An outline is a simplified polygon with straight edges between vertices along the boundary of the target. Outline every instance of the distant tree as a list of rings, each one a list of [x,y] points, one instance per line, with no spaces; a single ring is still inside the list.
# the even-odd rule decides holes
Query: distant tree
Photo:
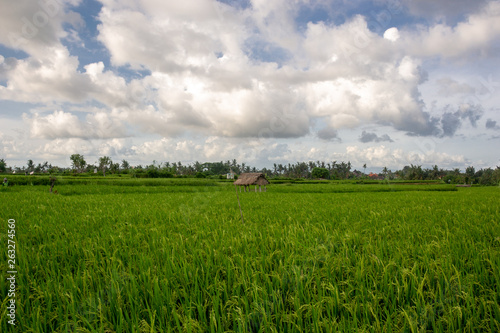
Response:
[[[127,170],[131,167],[130,166],[129,162],[124,159],[123,158],[121,165],[121,166],[123,170]]]
[[[5,161],[5,159],[0,159],[0,173],[5,173],[7,169],[7,165]]]
[[[83,155],[77,154],[72,154],[70,157],[71,162],[72,160],[72,165],[73,169],[77,170],[77,172],[82,172],[84,169],[86,165],[86,162]]]
[[[367,165],[365,164],[367,163],[363,164],[364,173],[366,176],[366,171]]]
[[[434,180],[436,180],[440,178],[440,173],[439,169],[437,165],[434,165],[432,169],[432,170],[429,171],[429,179]]]
[[[194,170],[196,173],[197,174],[202,172],[203,170],[203,166],[200,162],[196,161],[193,166]]]
[[[389,169],[388,171],[387,167],[384,167],[382,171],[383,176],[384,174],[384,179],[386,179],[388,175]]]
[[[329,177],[329,173],[328,169],[324,168],[315,167],[312,171],[312,177],[315,178],[319,178],[328,179]]]
[[[43,163],[39,163],[39,165],[38,166],[41,172],[45,172],[46,170],[50,168],[48,161],[44,161]]]
[[[33,159],[32,161],[31,159],[27,161],[27,171],[29,172],[34,171],[35,165],[33,161]]]
[[[493,178],[495,183],[500,185],[500,168],[498,165],[494,171]]]
[[[56,174],[60,172],[59,168],[56,166],[50,166],[48,170],[49,173],[52,174]]]
[[[342,161],[340,164],[336,164],[336,174],[342,178],[343,179],[348,179],[350,174],[351,164],[349,161],[346,163]]]
[[[466,183],[472,183],[474,182],[475,168],[472,166],[470,166],[466,168],[465,173],[466,178],[465,179]]]
[[[419,165],[415,165],[411,164],[410,166],[405,166],[402,171],[403,177],[404,179],[411,180],[423,180],[425,176],[421,166]]]
[[[120,164],[118,163],[112,163],[112,161],[109,165],[110,171],[113,173],[118,173],[120,170]]]
[[[486,169],[484,169],[480,179],[479,178],[479,183],[482,185],[497,185],[497,183],[495,180],[494,174],[494,170],[490,168]]]
[[[148,168],[147,172],[145,173],[147,173],[147,177],[150,178],[159,178],[159,173],[157,169],[155,168]]]
[[[102,156],[104,157],[100,157],[98,161],[99,167],[103,172],[103,176],[105,176],[106,172],[106,170],[112,163],[112,162],[111,158],[107,156]]]

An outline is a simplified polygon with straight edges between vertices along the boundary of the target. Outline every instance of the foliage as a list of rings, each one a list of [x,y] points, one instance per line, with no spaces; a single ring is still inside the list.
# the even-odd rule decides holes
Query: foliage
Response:
[[[112,161],[110,157],[108,156],[101,156],[98,161],[99,167],[102,171],[104,177],[106,174],[106,169],[110,167],[112,165]]]
[[[70,157],[70,159],[72,163],[72,167],[78,171],[78,172],[82,172],[84,169],[86,165],[86,162],[83,155],[77,154],[72,154]]]
[[[0,159],[0,173],[5,173],[7,169],[7,165],[5,159],[1,158],[3,159]]]
[[[312,178],[317,178],[328,179],[330,175],[329,171],[325,168],[319,168],[317,167],[312,170]]]
[[[270,179],[280,180],[285,179],[308,179],[319,178],[312,173],[316,169],[324,169],[328,171],[328,175],[323,170],[320,178],[345,181],[350,180],[365,180],[369,178],[364,172],[353,170],[351,162],[337,161],[313,161],[282,164],[274,164],[272,169],[251,167],[245,163],[239,164],[235,159],[226,161],[202,163],[198,161],[190,164],[183,164],[179,162],[159,162],[155,161],[150,165],[143,166],[139,165],[133,167],[125,160],[115,164],[108,155],[99,158],[97,166],[85,163],[83,156],[78,154],[72,154],[70,160],[84,160],[79,164],[86,165],[85,168],[73,163],[73,167],[80,172],[86,171],[92,173],[96,167],[101,170],[102,175],[106,175],[106,170],[110,170],[114,174],[130,174],[136,178],[189,177],[200,177],[200,172],[209,178],[213,177],[223,179],[226,174],[232,171],[237,174],[248,172],[263,172]],[[420,165],[411,165],[404,166],[401,170],[392,171],[385,166],[379,174],[370,174],[370,178],[386,180],[390,182],[394,180],[419,181],[439,180],[451,184],[467,184],[498,185],[500,181],[500,167],[477,170],[472,166],[467,167],[463,173],[459,169],[447,170],[440,168],[436,165],[431,168],[424,168]],[[35,173],[44,173],[48,171],[51,173],[70,174],[67,170],[53,166],[47,162],[35,164],[32,160],[28,160],[28,168],[14,168],[16,172],[34,171]],[[157,172],[152,171],[148,176],[148,170],[156,170]],[[0,171],[1,173],[2,160],[0,160]],[[362,166],[366,170],[366,163]]]

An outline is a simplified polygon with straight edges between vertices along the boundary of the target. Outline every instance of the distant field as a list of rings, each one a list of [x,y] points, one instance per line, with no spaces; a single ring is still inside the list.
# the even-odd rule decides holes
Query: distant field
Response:
[[[13,186],[0,192],[0,242],[4,248],[0,257],[0,289],[3,295],[0,323],[0,332],[12,331],[6,317],[7,286],[7,219],[15,219],[17,228],[17,332],[380,332],[424,332],[428,331],[481,332],[500,332],[500,187],[458,188],[441,184],[418,185],[325,183],[321,184],[286,183],[270,185],[266,193],[238,193],[246,223],[241,221],[235,190],[231,183],[204,179],[116,179],[110,177],[106,186],[100,178],[85,185],[59,178],[55,195],[48,193],[48,186]]]

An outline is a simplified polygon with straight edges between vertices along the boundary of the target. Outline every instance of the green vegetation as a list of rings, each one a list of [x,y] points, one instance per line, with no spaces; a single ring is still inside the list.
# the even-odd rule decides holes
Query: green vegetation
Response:
[[[383,332],[496,332],[500,330],[500,189],[496,187],[458,188],[441,184],[351,184],[339,182],[274,184],[264,193],[239,193],[245,221],[242,225],[232,182],[221,182],[210,179],[144,179],[107,177],[59,177],[54,189],[60,194],[49,194],[49,184],[37,186],[12,186],[0,192],[1,244],[7,244],[6,220],[15,218],[17,226],[17,332]],[[0,289],[3,296],[0,320],[0,332],[13,331],[6,319],[7,254],[4,249],[0,258]]]
[[[315,167],[312,171],[312,177],[315,178],[319,178],[326,179],[330,178],[330,174],[329,170],[325,168],[321,168]]]
[[[436,181],[448,184],[462,184],[488,186],[500,185],[500,167],[476,170],[473,166],[467,167],[463,173],[459,169],[445,170],[435,165],[431,168],[424,168],[420,165],[411,164],[393,172],[385,166],[379,174],[370,172],[366,174],[366,164],[362,165],[364,172],[353,169],[351,162],[326,161],[319,161],[297,162],[293,164],[274,164],[272,169],[251,167],[245,163],[239,164],[236,159],[226,161],[201,163],[197,161],[191,164],[183,164],[179,162],[154,162],[150,165],[143,166],[141,165],[131,166],[128,161],[122,160],[121,164],[113,162],[109,156],[101,156],[95,164],[88,164],[82,154],[72,154],[69,158],[71,162],[71,168],[61,168],[52,165],[47,161],[35,165],[32,159],[27,161],[26,167],[8,167],[5,159],[0,159],[0,173],[5,173],[11,175],[44,175],[96,177],[109,175],[128,176],[135,178],[200,178],[225,179],[227,174],[239,174],[253,172],[263,172],[269,179],[280,180],[289,179],[298,180],[319,180],[324,179],[342,181],[385,181],[390,182],[402,180],[411,181]]]

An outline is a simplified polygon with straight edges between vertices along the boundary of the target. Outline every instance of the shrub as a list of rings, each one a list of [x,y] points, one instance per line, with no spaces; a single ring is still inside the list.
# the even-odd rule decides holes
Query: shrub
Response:
[[[319,168],[317,167],[312,170],[312,176],[313,178],[317,178],[328,179],[329,177],[329,171],[325,168]]]
[[[173,178],[174,176],[173,174],[167,171],[162,171],[160,172],[159,173],[159,178]]]
[[[154,169],[148,169],[146,173],[148,178],[159,178],[159,174],[158,170]]]

